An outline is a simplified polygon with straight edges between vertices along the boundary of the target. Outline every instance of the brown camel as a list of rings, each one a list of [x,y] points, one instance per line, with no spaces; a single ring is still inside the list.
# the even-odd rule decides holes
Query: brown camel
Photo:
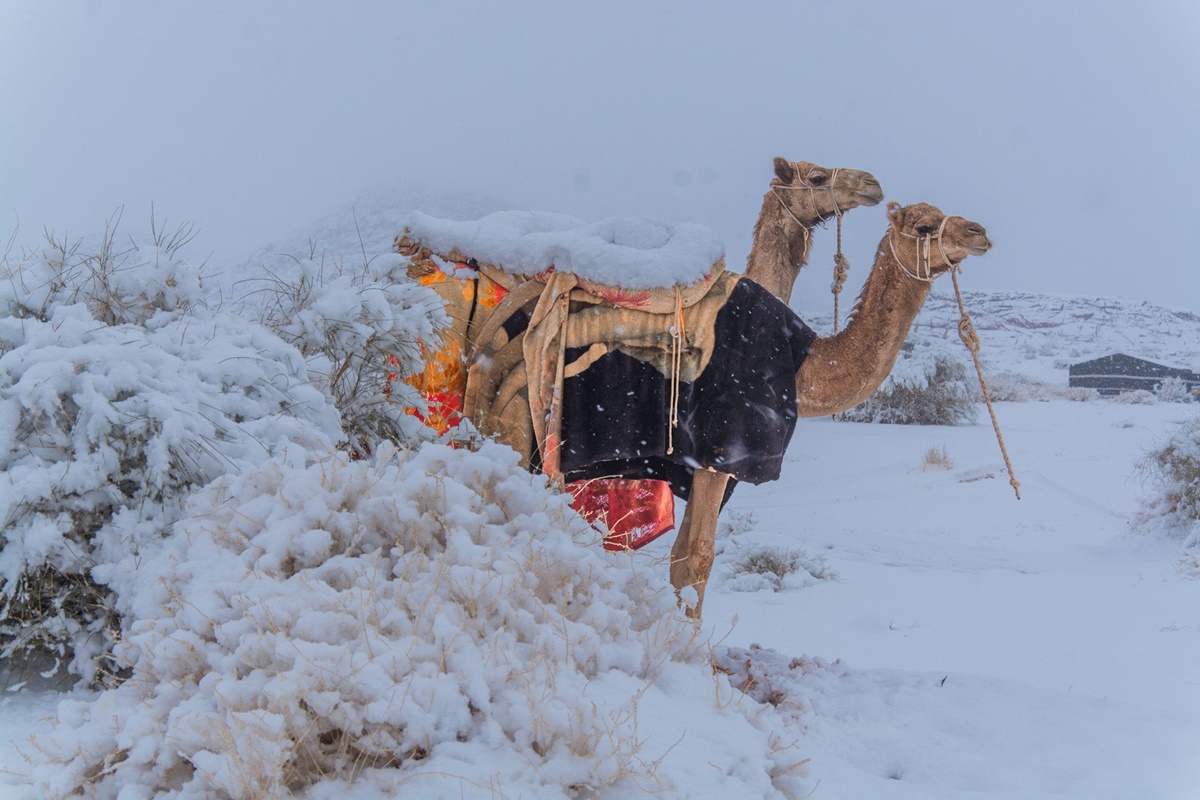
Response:
[[[763,199],[762,208],[754,229],[753,243],[744,275],[787,303],[799,271],[808,261],[813,227],[856,207],[877,205],[884,197],[879,182],[869,172],[842,168],[830,169],[807,162],[791,162],[777,156],[774,160],[775,177]]]
[[[814,338],[796,376],[796,402],[799,417],[831,415],[858,405],[880,386],[893,367],[911,325],[926,300],[934,279],[960,266],[967,255],[983,255],[992,245],[982,225],[960,217],[946,216],[934,206],[922,203],[904,207],[889,203],[890,228],[879,244],[874,265],[845,328],[834,336]],[[691,586],[697,594],[689,614],[699,619],[706,584],[713,564],[717,519],[730,475],[710,469],[696,469],[682,525],[672,551],[670,578],[678,593]]]

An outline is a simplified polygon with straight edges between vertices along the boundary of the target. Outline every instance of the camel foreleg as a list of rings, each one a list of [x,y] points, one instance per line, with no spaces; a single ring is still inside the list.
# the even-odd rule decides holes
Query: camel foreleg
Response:
[[[700,469],[695,472],[681,527],[671,553],[670,580],[682,602],[682,591],[689,586],[694,588],[698,597],[694,606],[686,609],[689,618],[700,619],[705,591],[715,557],[715,540],[718,518],[729,478],[729,474]]]

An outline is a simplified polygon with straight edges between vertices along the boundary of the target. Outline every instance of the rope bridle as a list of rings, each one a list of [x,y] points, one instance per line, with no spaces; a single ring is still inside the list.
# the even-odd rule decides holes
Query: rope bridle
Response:
[[[982,393],[1005,464],[1016,498],[1020,500],[1020,484],[1016,477],[1000,428],[984,375],[980,358],[981,342],[966,309],[958,281],[962,260],[952,261],[946,252],[943,241],[944,232],[949,219],[962,217],[943,217],[936,234],[914,235],[903,232],[893,223],[889,237],[889,246],[892,256],[905,274],[918,281],[932,283],[935,277],[932,272],[933,244],[936,240],[938,251],[951,276],[960,316],[957,328],[961,340],[972,357]],[[917,241],[917,252],[915,269],[910,269],[899,256],[896,250],[894,236],[897,234]]]
[[[893,257],[904,273],[914,279],[931,284],[935,278],[932,271],[933,244],[935,240],[943,262],[953,274],[960,269],[961,262],[952,262],[945,250],[943,240],[945,228],[951,217],[947,216],[942,221],[936,233],[920,235],[909,234],[902,231],[893,224],[889,236],[889,247]],[[917,252],[915,269],[910,269],[900,257],[896,249],[895,238],[897,234],[917,241]]]

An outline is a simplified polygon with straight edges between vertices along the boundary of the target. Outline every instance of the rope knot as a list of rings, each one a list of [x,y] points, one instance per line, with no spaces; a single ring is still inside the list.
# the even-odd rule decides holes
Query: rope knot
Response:
[[[981,342],[977,334],[969,317],[965,316],[959,319],[958,328],[958,332],[961,339],[969,352],[976,355],[981,349]]]
[[[832,287],[832,291],[836,294],[841,292],[847,280],[850,267],[848,260],[843,254],[839,252],[834,256],[834,277]]]

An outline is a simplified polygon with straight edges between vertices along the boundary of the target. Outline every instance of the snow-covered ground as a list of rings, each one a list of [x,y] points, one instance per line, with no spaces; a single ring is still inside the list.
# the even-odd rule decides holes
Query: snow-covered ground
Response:
[[[1177,568],[1180,542],[1130,530],[1145,488],[1135,469],[1140,459],[1200,410],[1193,404],[1054,401],[998,404],[997,412],[1022,492],[1015,499],[985,410],[974,425],[947,427],[872,425],[817,419],[801,421],[779,482],[739,488],[727,508],[703,624],[726,669],[755,672],[780,706],[758,717],[807,764],[806,788],[815,799],[916,798],[923,800],[1077,798],[1188,800],[1200,796],[1195,780],[1200,754],[1200,582]],[[1161,356],[1195,369],[1199,338],[1177,337],[1179,325],[1196,326],[1196,316],[1117,303],[1033,295],[973,298],[989,369],[1065,384],[1065,362],[1107,352],[1096,310],[1158,322],[1121,335],[1136,355]],[[742,742],[723,739],[721,708],[746,701],[668,670],[640,705],[641,759],[661,760],[674,785],[652,787],[663,797],[731,797]],[[39,758],[27,737],[47,731],[61,695],[31,685],[0,696],[0,800],[41,798],[24,777]],[[824,568],[826,580],[786,578],[778,591],[730,573],[740,553],[761,545],[796,549]],[[397,796],[531,797],[527,789],[506,794],[485,758],[459,762],[446,784]],[[917,327],[920,336],[951,336],[944,286]],[[646,568],[666,574],[670,535],[633,556]],[[642,788],[615,782],[601,797],[642,797]],[[949,468],[928,468],[924,457],[933,448],[944,450]],[[678,700],[700,687],[692,705]]]
[[[799,678],[788,690],[804,704],[786,735],[796,737],[819,798],[1194,798],[1200,748],[1200,584],[1175,570],[1176,544],[1128,532],[1142,487],[1133,470],[1139,458],[1197,410],[1180,404],[1134,405],[1058,402],[1001,404],[998,412],[1023,492],[1018,502],[1007,484],[990,424],[936,428],[841,423],[820,419],[802,422],[781,481],[763,487],[740,486],[725,514],[741,523],[725,539],[705,608],[705,624],[725,645],[760,645],[790,657],[806,655],[837,663]],[[738,549],[758,544],[785,545],[822,557],[838,579],[754,592],[730,591],[728,569]],[[0,750],[0,767],[15,781],[0,798],[36,798],[20,786],[22,739],[45,728],[57,696],[21,690],[0,699],[0,732],[14,743]],[[674,718],[649,749],[688,748],[689,719]],[[944,447],[954,464],[950,470],[924,471],[923,456],[930,447]],[[655,544],[644,557],[664,557],[667,543]]]

